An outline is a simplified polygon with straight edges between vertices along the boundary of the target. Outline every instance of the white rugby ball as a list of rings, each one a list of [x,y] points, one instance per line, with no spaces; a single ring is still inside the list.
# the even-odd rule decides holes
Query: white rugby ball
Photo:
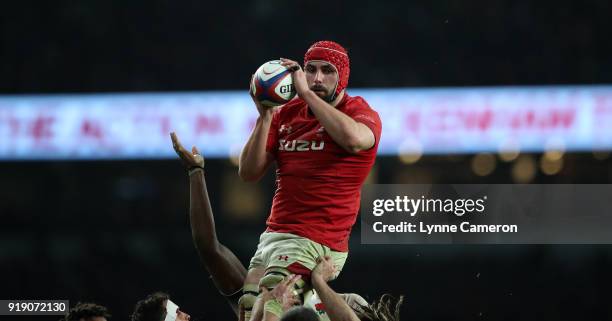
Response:
[[[288,69],[281,65],[281,60],[273,60],[265,63],[258,68],[254,75],[251,85],[251,90],[255,98],[265,107],[273,107],[285,104],[286,103],[295,97],[296,93],[293,83],[291,73]]]

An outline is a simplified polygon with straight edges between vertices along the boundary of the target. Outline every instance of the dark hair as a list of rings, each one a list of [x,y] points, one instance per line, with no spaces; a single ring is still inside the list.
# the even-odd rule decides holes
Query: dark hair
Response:
[[[383,294],[380,299],[367,306],[362,306],[359,312],[358,310],[355,311],[360,320],[365,321],[400,321],[400,307],[403,301],[403,296],[400,296],[393,305],[394,297],[388,294]]]
[[[312,309],[301,306],[297,306],[299,307],[294,307],[285,312],[280,319],[280,321],[319,321],[319,318],[316,312],[315,313]]]
[[[61,321],[79,321],[83,318],[85,319],[95,317],[99,317],[110,318],[111,315],[106,307],[93,303],[83,303],[79,302],[71,309]]]
[[[164,302],[170,298],[168,294],[161,292],[156,292],[149,295],[144,299],[137,302],[133,313],[131,316],[131,321],[161,321],[165,318],[166,310],[164,306]]]

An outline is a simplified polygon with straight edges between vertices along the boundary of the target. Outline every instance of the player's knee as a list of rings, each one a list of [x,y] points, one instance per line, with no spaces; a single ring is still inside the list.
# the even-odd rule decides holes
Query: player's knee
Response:
[[[283,281],[286,277],[290,275],[289,271],[285,269],[274,269],[266,272],[266,273],[260,280],[259,287],[265,287],[268,289],[273,289],[277,285]],[[295,293],[299,295],[301,300],[303,300],[303,293],[307,291],[307,286],[306,282],[302,279],[298,279],[294,286]]]
[[[274,273],[268,273],[262,277],[259,283],[259,287],[266,287],[267,289],[271,289],[281,282],[282,282],[285,277],[285,276],[280,274]]]
[[[240,297],[238,301],[238,305],[244,307],[245,311],[250,312],[252,309],[259,293],[258,286],[253,284],[249,284],[245,285],[242,292],[242,296]]]
[[[238,305],[244,307],[245,311],[251,311],[254,305],[257,298],[257,296],[249,293],[248,294],[244,294],[240,297],[238,301]]]

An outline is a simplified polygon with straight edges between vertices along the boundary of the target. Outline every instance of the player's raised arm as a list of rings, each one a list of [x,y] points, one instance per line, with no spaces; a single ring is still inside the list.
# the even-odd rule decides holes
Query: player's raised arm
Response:
[[[251,91],[251,96],[256,107],[259,113],[255,126],[247,142],[241,152],[239,162],[239,176],[245,181],[257,181],[262,177],[274,158],[266,149],[267,141],[273,114],[272,109],[262,106],[253,96]]]
[[[240,292],[247,272],[245,268],[235,255],[231,251],[218,241],[216,233],[214,218],[204,176],[204,159],[195,146],[189,151],[182,146],[175,133],[170,133],[174,149],[182,161],[188,172],[190,184],[190,202],[189,215],[193,241],[202,262],[211,275],[215,285],[222,295],[228,297]],[[238,314],[237,304],[229,297],[233,309]]]
[[[313,92],[311,91],[304,95],[304,100],[308,102],[313,112],[317,118],[337,144],[349,152],[354,153],[369,149],[375,144],[375,137],[371,129],[362,123],[356,121],[347,115],[333,107],[324,101]]]
[[[368,149],[374,146],[375,142],[375,138],[374,134],[370,128],[362,123],[356,121],[335,107],[342,99],[345,92],[343,90],[336,94],[332,91],[335,87],[331,84],[337,83],[338,74],[335,70],[332,65],[324,62],[316,62],[310,63],[305,67],[306,71],[302,70],[297,62],[287,59],[281,58],[284,66],[293,71],[293,82],[298,94],[308,105],[313,113],[335,142],[348,152],[353,153]]]
[[[336,270],[330,257],[326,256],[318,259],[318,264],[312,272],[311,276],[312,284],[325,308],[326,311],[331,321],[360,321],[360,320],[354,311],[339,294],[329,287],[327,283],[333,276]]]

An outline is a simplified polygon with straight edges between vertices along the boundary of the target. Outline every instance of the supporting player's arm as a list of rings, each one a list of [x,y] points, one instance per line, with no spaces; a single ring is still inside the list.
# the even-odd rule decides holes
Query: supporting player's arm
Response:
[[[371,129],[362,123],[358,122],[325,101],[318,96],[308,86],[304,71],[300,67],[296,62],[286,59],[282,59],[283,65],[289,68],[294,67],[293,76],[293,82],[298,94],[308,105],[321,124],[336,143],[349,152],[354,153],[371,148],[375,143],[375,136]]]
[[[239,176],[245,181],[257,181],[264,175],[267,169],[274,159],[272,155],[266,151],[266,146],[273,114],[272,109],[263,107],[256,99],[251,96],[256,106],[259,113],[255,126],[247,142],[241,152],[239,160]]]
[[[325,311],[328,315],[331,321],[360,321],[360,320],[352,308],[347,304],[343,298],[330,287],[327,282],[332,278],[336,270],[329,255],[318,259],[318,264],[312,272],[311,277],[312,284],[325,308]]]
[[[214,218],[204,176],[204,160],[195,146],[190,153],[183,147],[173,132],[171,136],[174,148],[185,166],[189,171],[190,193],[190,204],[189,215],[193,241],[203,264],[210,274],[218,290],[224,295],[230,295],[241,289],[247,272],[245,268],[235,255],[231,251],[218,241],[216,233]],[[232,307],[236,313],[238,308],[232,303]]]

